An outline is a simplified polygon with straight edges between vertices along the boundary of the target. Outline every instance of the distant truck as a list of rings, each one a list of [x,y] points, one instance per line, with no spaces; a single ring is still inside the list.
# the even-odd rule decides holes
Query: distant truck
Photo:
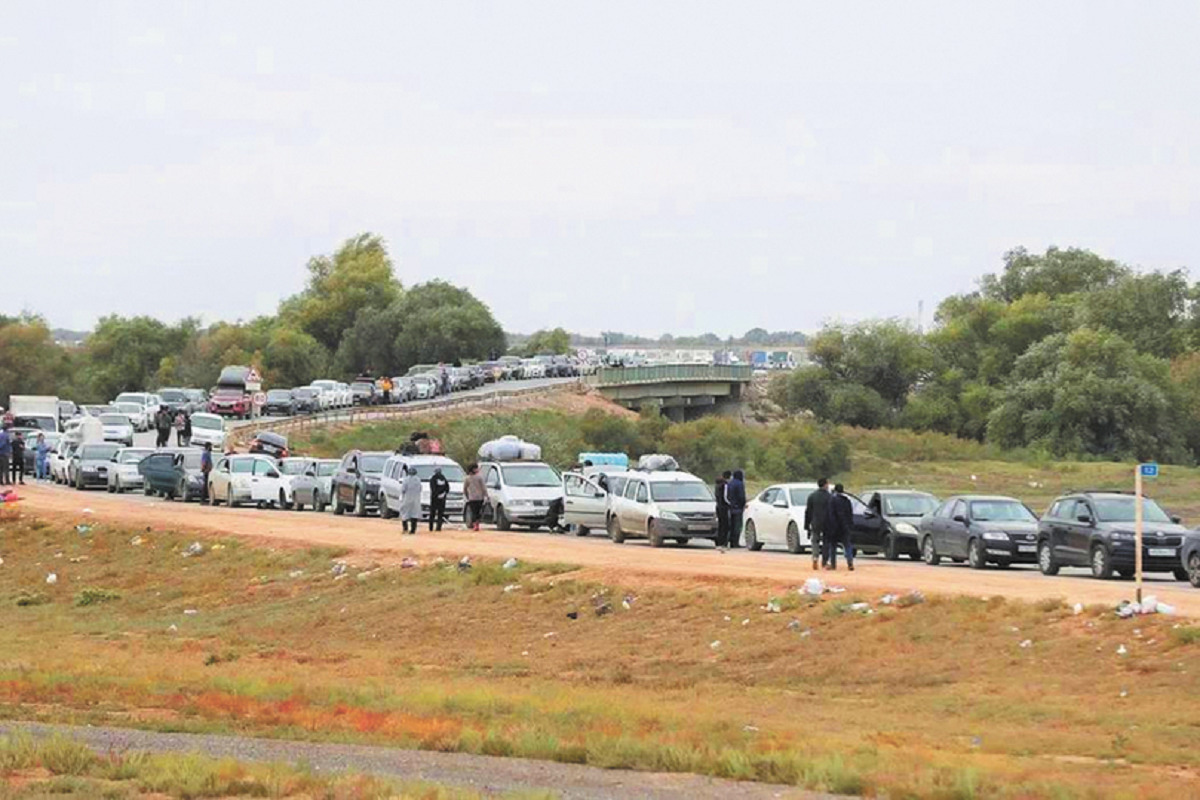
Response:
[[[749,355],[749,360],[753,368],[757,370],[767,369],[769,365],[768,352],[759,350],[761,351],[752,351]]]
[[[223,416],[248,419],[255,413],[254,395],[261,391],[261,378],[257,370],[252,367],[234,365],[222,368],[215,390],[210,398],[208,405],[208,412]]]
[[[10,412],[14,427],[23,428],[36,428],[50,432],[60,432],[59,398],[54,396],[31,396],[11,395],[10,400]]]

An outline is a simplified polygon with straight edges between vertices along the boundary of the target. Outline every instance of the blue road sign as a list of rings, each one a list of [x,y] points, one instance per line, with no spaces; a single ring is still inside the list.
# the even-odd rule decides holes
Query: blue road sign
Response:
[[[1144,478],[1157,478],[1159,471],[1159,467],[1157,463],[1144,463],[1139,465],[1140,475]]]

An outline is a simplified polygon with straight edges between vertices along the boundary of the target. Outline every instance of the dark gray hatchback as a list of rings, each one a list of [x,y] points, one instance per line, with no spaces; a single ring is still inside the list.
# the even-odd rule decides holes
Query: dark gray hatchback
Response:
[[[1038,530],[1038,565],[1045,575],[1054,575],[1064,566],[1089,567],[1094,577],[1107,579],[1115,572],[1124,577],[1133,576],[1135,569],[1135,522],[1136,502],[1134,495],[1102,491],[1086,491],[1062,496],[1053,502],[1040,522]],[[1144,572],[1172,573],[1178,580],[1187,580],[1188,576],[1181,558],[1183,546],[1190,532],[1162,510],[1153,499],[1143,498],[1143,546],[1142,559]]]

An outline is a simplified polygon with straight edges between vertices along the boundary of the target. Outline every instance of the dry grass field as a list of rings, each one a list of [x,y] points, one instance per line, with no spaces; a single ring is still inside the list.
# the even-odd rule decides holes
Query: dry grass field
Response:
[[[1200,629],[1166,616],[1119,621],[1108,607],[1075,612],[1058,601],[1032,604],[966,597],[887,605],[873,596],[779,594],[780,612],[767,611],[769,584],[758,601],[739,591],[592,585],[572,579],[569,566],[481,563],[461,571],[454,561],[379,569],[324,549],[269,550],[237,541],[205,542],[202,555],[185,556],[192,537],[95,526],[86,531],[27,517],[3,520],[0,536],[0,714],[8,718],[373,743],[770,781],[843,793],[903,797],[1177,797],[1200,794],[1200,758],[1194,746],[1200,727]]]

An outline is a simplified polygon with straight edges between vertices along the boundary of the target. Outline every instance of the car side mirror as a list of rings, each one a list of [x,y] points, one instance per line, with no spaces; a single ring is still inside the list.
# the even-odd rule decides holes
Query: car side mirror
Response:
[[[316,476],[316,472],[312,470],[309,470],[305,472],[305,476],[315,478]]]
[[[966,525],[968,521],[965,516],[961,515],[955,515],[952,519],[956,522]]]
[[[779,500],[775,502],[774,501],[773,506],[777,508],[781,508],[786,509],[788,506],[786,500]]]
[[[606,493],[602,490],[596,490],[593,495],[596,498],[602,498],[606,497]]]
[[[1085,514],[1081,514],[1076,517],[1078,522],[1084,524],[1088,525],[1092,525],[1092,519],[1089,515]]]
[[[1174,524],[1182,524],[1182,518],[1176,515],[1172,515],[1170,518]]]
[[[272,470],[267,473],[267,476],[271,478],[279,478],[281,474],[276,471]]]

